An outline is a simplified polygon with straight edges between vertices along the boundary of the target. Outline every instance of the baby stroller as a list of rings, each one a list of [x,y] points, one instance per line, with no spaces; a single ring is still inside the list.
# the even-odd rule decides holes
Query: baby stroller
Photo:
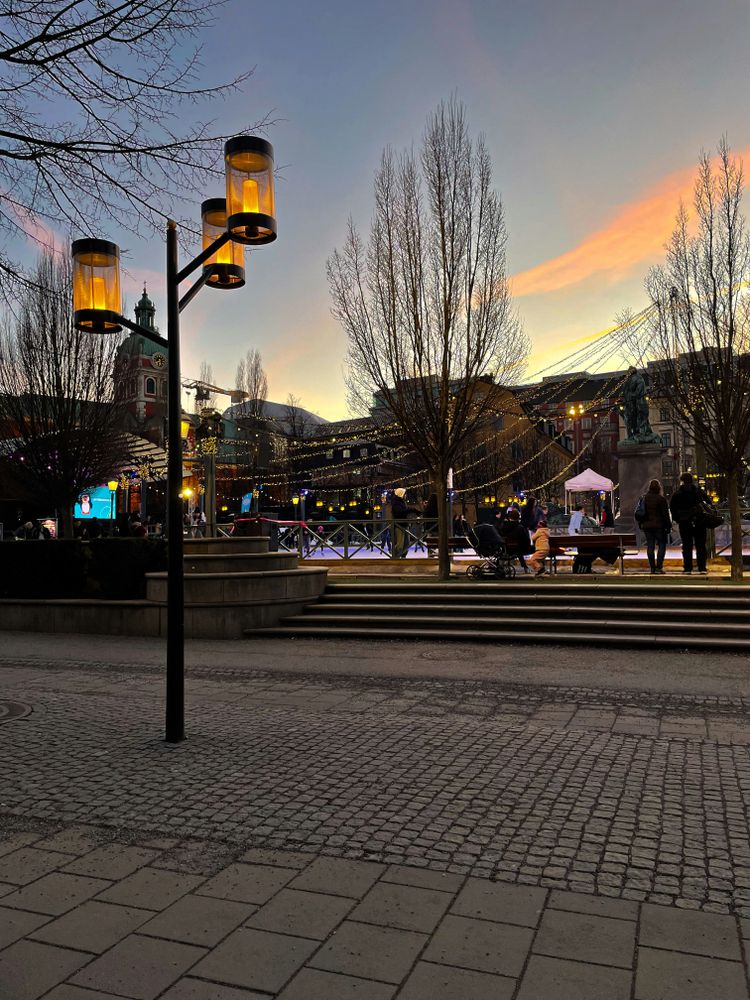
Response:
[[[488,546],[481,544],[476,534],[472,528],[468,527],[467,536],[478,556],[482,557],[482,563],[478,565],[472,564],[466,569],[466,575],[472,579],[513,579],[516,575],[516,570],[513,564],[515,557],[509,554],[503,540]]]

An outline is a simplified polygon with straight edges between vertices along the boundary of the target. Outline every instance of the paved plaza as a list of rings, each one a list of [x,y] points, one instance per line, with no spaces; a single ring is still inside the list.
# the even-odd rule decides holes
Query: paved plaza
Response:
[[[188,645],[188,741],[176,747],[163,744],[162,645],[155,641],[6,635],[0,656],[0,993],[4,1000],[117,998],[183,1000],[399,998],[544,1000],[747,1000],[750,938],[750,738],[745,661],[732,655],[634,654],[622,651],[471,647],[444,643],[260,642]]]

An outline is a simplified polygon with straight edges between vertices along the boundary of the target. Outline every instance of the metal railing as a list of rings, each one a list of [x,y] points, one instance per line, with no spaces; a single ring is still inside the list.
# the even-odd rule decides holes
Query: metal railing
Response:
[[[716,510],[718,514],[724,517],[724,523],[712,531],[712,538],[710,548],[712,557],[728,554],[731,550],[731,529],[729,508],[725,506],[718,506]],[[740,511],[741,519],[743,550],[745,547],[745,539],[750,539],[750,507],[742,506]]]
[[[407,521],[351,521],[315,523],[311,522],[269,522],[277,525],[279,551],[295,552],[304,558],[337,558],[345,560],[361,557],[400,559],[420,554],[429,555],[426,539],[437,535],[437,520],[414,519]],[[467,547],[471,549],[471,544],[467,539]]]

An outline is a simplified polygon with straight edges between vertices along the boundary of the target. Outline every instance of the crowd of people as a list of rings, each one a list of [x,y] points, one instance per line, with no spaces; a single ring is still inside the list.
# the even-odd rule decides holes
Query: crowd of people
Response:
[[[650,572],[654,575],[665,575],[663,566],[667,547],[672,541],[674,525],[679,530],[684,573],[692,574],[695,561],[699,575],[707,573],[707,525],[705,513],[712,503],[690,473],[683,473],[679,487],[667,502],[660,480],[652,480],[634,515],[644,535]],[[471,528],[462,514],[455,514],[452,526],[453,544],[466,537],[468,547],[477,547],[484,552],[501,549],[512,554],[525,572],[544,575],[549,557],[563,554],[564,550],[555,544],[555,536],[550,533],[549,508],[532,495],[519,504],[511,504],[496,512],[492,521],[480,520]],[[436,497],[432,495],[426,507],[420,508],[408,505],[405,488],[394,489],[391,505],[394,537],[393,555],[402,559],[409,550],[407,527],[411,518],[437,516]],[[594,525],[605,534],[614,532],[615,518],[609,499],[600,502],[598,518],[587,516],[585,505],[578,503],[573,508],[565,531],[570,536],[589,533]],[[579,554],[573,560],[573,572],[590,572],[594,557]],[[610,563],[620,556],[619,549],[613,545],[612,552],[602,549],[598,557]],[[431,502],[435,511],[427,512]]]

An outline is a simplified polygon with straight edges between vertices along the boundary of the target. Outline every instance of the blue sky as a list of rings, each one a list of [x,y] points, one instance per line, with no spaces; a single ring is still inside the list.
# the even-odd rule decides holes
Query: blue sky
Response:
[[[680,195],[689,192],[691,169],[701,148],[712,148],[724,132],[738,152],[750,148],[750,127],[746,107],[750,6],[739,0],[653,2],[600,0],[495,0],[381,0],[377,3],[232,0],[204,44],[204,75],[207,83],[256,67],[244,91],[210,109],[225,131],[271,112],[280,120],[268,133],[284,170],[277,184],[278,241],[250,255],[245,289],[231,293],[205,290],[183,315],[184,373],[197,376],[202,359],[211,362],[217,384],[232,386],[237,359],[250,347],[259,347],[269,372],[270,398],[283,401],[290,390],[301,397],[303,405],[331,419],[347,414],[342,378],[346,341],[330,314],[325,259],[342,240],[349,213],[365,227],[370,217],[372,176],[384,145],[404,146],[419,140],[426,117],[438,101],[454,92],[466,103],[473,131],[485,131],[494,164],[496,186],[504,198],[509,235],[509,272],[518,276],[518,311],[535,348],[530,371],[567,352],[570,343],[608,326],[620,308],[643,306],[642,277],[658,256]],[[163,250],[156,240],[139,245],[130,240],[133,279],[162,272]],[[164,298],[154,278],[149,286],[164,324]]]

